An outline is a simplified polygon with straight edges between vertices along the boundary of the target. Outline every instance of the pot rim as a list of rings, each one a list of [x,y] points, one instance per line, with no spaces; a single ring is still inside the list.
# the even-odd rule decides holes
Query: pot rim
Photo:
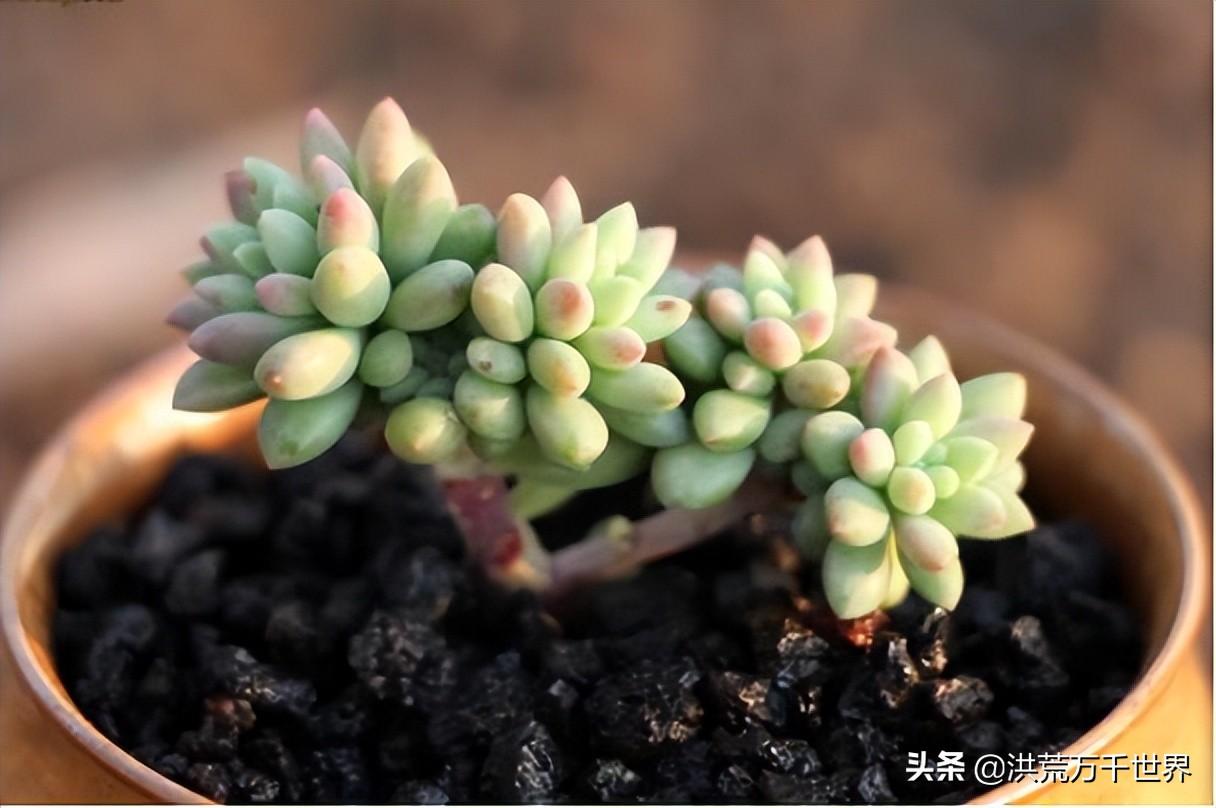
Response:
[[[984,329],[1049,381],[1103,413],[1106,430],[1116,432],[1163,487],[1182,552],[1183,581],[1171,626],[1161,649],[1114,710],[1061,752],[1070,755],[1091,755],[1105,739],[1116,738],[1163,693],[1190,648],[1205,614],[1204,518],[1192,485],[1171,453],[1149,425],[1102,382],[1054,350],[987,317],[967,311],[949,310],[951,320]],[[101,733],[79,711],[71,701],[60,696],[40,668],[20,622],[14,573],[19,539],[7,518],[0,539],[0,618],[8,653],[40,708],[51,716],[64,732],[112,772],[143,793],[168,802],[187,804],[211,804],[210,800],[146,766]],[[14,506],[29,499],[37,481],[54,472],[64,462],[63,439],[111,403],[172,368],[182,369],[195,358],[181,344],[150,357],[91,400],[52,436],[26,472],[12,500]],[[1025,801],[1046,785],[1027,780],[1003,785],[977,795],[971,803],[988,804]],[[945,311],[941,300],[903,283],[884,283],[884,298],[913,306]]]

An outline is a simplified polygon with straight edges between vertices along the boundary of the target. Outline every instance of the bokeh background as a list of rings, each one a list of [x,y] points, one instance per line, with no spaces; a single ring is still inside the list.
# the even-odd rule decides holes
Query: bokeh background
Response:
[[[249,152],[293,163],[299,116],[320,103],[353,136],[368,106],[392,93],[443,155],[463,196],[496,205],[515,189],[538,194],[558,172],[570,175],[594,211],[630,197],[646,222],[678,225],[682,246],[740,253],[754,231],[788,244],[819,231],[845,266],[913,282],[1014,325],[1069,355],[1115,386],[1156,424],[1210,500],[1212,283],[1211,6],[1206,0],[838,2],[282,2],[125,0],[118,2],[1,2],[0,20],[0,508],[33,450],[62,419],[117,371],[175,338],[160,316],[184,288],[174,270],[194,259],[201,228],[224,215],[220,174]]]
[[[1212,4],[1206,0],[860,0],[608,2],[192,0],[0,1],[0,514],[32,453],[65,418],[123,368],[180,337],[161,324],[164,312],[185,290],[176,270],[198,257],[197,236],[225,213],[220,175],[250,153],[293,165],[299,120],[306,108],[320,103],[352,137],[370,104],[391,93],[436,145],[464,198],[495,206],[513,190],[539,194],[558,172],[572,177],[591,212],[632,198],[645,222],[677,225],[683,247],[739,255],[755,231],[788,245],[819,231],[844,266],[914,283],[1025,331],[1092,370],[1146,415],[1178,454],[1210,507],[1212,455]]]

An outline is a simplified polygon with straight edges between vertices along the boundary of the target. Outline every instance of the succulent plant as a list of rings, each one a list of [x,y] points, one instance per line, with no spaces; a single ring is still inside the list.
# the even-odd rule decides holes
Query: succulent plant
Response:
[[[171,312],[169,322],[190,332],[189,344],[201,359],[182,376],[173,403],[180,409],[207,411],[227,408],[268,396],[258,435],[267,463],[275,468],[303,463],[329,448],[348,428],[370,390],[386,403],[422,394],[429,378],[445,378],[447,369],[435,367],[442,358],[443,329],[466,309],[474,271],[493,250],[494,216],[482,205],[459,206],[445,167],[412,130],[402,110],[389,98],[371,110],[353,152],[323,112],[313,109],[305,118],[300,153],[303,180],[264,159],[247,158],[242,168],[226,175],[228,200],[235,220],[212,227],[201,240],[207,258],[185,271],[194,293]]]
[[[174,406],[194,410],[222,409],[269,396],[260,431],[263,452],[272,468],[304,463],[330,447],[348,428],[365,398],[377,399],[387,413],[386,437],[392,450],[411,462],[435,463],[457,454],[469,441],[486,456],[504,455],[525,437],[551,462],[577,471],[589,467],[606,449],[610,431],[599,409],[674,408],[684,396],[679,380],[664,368],[643,362],[647,342],[665,337],[685,322],[690,308],[684,299],[648,294],[670,260],[676,238],[672,228],[639,229],[633,207],[626,203],[585,224],[575,188],[561,177],[539,201],[520,193],[509,197],[496,218],[484,205],[460,205],[445,167],[413,132],[399,107],[388,98],[372,109],[353,153],[325,114],[313,109],[306,118],[300,154],[305,180],[256,157],[225,178],[234,221],[213,227],[201,241],[208,258],[186,270],[194,293],[170,313],[170,322],[191,332],[189,344],[202,358],[181,378]]]
[[[651,474],[659,498],[670,507],[706,507],[727,499],[744,480],[759,452],[775,462],[786,461],[797,443],[796,432],[810,412],[847,407],[854,382],[876,351],[896,344],[895,329],[870,317],[878,284],[872,275],[834,274],[831,258],[822,237],[812,236],[786,255],[768,239],[757,237],[749,249],[741,271],[723,264],[710,271],[695,293],[699,314],[663,342],[667,360],[683,377],[700,388],[689,414],[692,427],[690,439],[658,451]]]
[[[479,333],[467,346],[468,367],[456,381],[455,407],[474,436],[474,449],[487,458],[503,457],[527,431],[529,442],[552,464],[575,471],[585,470],[602,456],[610,443],[610,425],[635,413],[657,413],[675,409],[685,397],[680,380],[665,367],[644,361],[648,343],[666,337],[685,323],[691,308],[686,300],[650,292],[670,261],[676,240],[672,227],[639,228],[633,205],[624,202],[585,224],[579,197],[565,177],[556,180],[539,201],[521,193],[509,196],[499,213],[495,260],[478,270],[471,289],[471,312]]]
[[[1017,373],[994,373],[958,384],[939,341],[929,336],[906,355],[893,348],[881,348],[869,363],[859,388],[859,414],[843,410],[822,411],[806,418],[791,476],[806,498],[799,508],[793,528],[803,553],[822,562],[824,590],[835,613],[850,618],[902,600],[910,587],[930,602],[952,609],[962,593],[963,579],[956,538],[998,539],[1025,532],[1035,524],[1019,494],[1025,475],[1019,458],[1034,428],[1022,419],[1026,398],[1026,380]]]
[[[446,169],[390,98],[371,110],[353,150],[319,109],[305,117],[300,153],[302,178],[256,157],[225,177],[233,220],[212,227],[201,240],[206,258],[184,271],[193,291],[169,316],[201,358],[181,376],[173,402],[180,409],[214,412],[268,397],[258,432],[262,452],[271,468],[301,464],[329,449],[362,413],[382,419],[388,448],[407,461],[446,467],[448,500],[476,559],[496,565],[498,579],[553,592],[627,569],[700,541],[754,509],[795,506],[794,537],[807,558],[821,563],[827,601],[840,617],[854,617],[898,602],[911,590],[950,609],[963,587],[956,537],[1000,538],[1030,529],[1034,521],[1018,494],[1024,478],[1018,458],[1032,431],[1022,417],[1026,394],[1023,377],[1002,372],[958,384],[941,343],[932,337],[901,354],[895,329],[871,317],[878,284],[869,274],[836,274],[824,240],[813,236],[786,254],[768,239],[754,238],[740,269],[724,265],[698,276],[670,268],[676,232],[668,227],[641,228],[629,202],[586,222],[577,192],[563,176],[538,199],[513,193],[495,214],[482,204],[460,204]],[[549,554],[526,523],[585,489],[609,485],[642,473],[649,467],[654,492],[668,510],[637,524],[615,517],[575,544]]]

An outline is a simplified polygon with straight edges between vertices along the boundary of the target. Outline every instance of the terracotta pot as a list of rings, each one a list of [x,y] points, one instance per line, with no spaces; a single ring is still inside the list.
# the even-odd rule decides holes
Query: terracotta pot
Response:
[[[1206,609],[1208,569],[1204,523],[1188,482],[1144,423],[1094,380],[1043,347],[990,322],[961,314],[910,289],[884,288],[882,316],[900,326],[906,344],[931,330],[943,339],[963,377],[1004,368],[1028,374],[1031,394],[1029,418],[1039,428],[1027,456],[1033,501],[1046,512],[1083,516],[1098,526],[1118,556],[1125,584],[1147,638],[1148,656],[1137,686],[1115,710],[1066,751],[1072,754],[1181,752],[1179,727],[1211,716],[1210,694],[1197,671],[1191,647]],[[175,413],[169,405],[174,380],[192,358],[183,347],[158,356],[122,379],[75,418],[38,457],[16,498],[3,536],[0,601],[7,650],[15,664],[17,685],[50,718],[5,741],[17,755],[35,732],[40,746],[27,765],[41,771],[36,788],[6,797],[38,800],[206,802],[202,798],[143,766],[96,731],[70,701],[54,669],[48,629],[54,606],[52,571],[56,557],[99,521],[125,513],[147,496],[175,457],[189,450],[248,450],[259,405],[217,415]],[[1192,760],[1192,777],[1183,785],[1113,786],[1101,779],[1092,784],[1012,784],[981,795],[980,801],[1117,802],[1204,801],[1210,798],[1209,758]]]

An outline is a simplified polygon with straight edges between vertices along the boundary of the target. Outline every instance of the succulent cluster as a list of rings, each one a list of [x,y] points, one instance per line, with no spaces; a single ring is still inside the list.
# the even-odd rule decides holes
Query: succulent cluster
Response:
[[[691,437],[656,454],[652,476],[658,497],[669,507],[706,507],[727,499],[749,474],[759,450],[780,463],[789,447],[796,445],[804,414],[845,406],[855,378],[878,349],[895,345],[896,330],[870,317],[878,285],[872,275],[834,273],[829,253],[822,239],[814,235],[787,255],[766,238],[754,238],[741,271],[723,264],[711,270],[702,282],[683,280],[684,289],[694,291],[699,314],[663,342],[666,358],[673,368],[699,390],[689,414]]]
[[[682,384],[667,368],[643,362],[647,344],[682,326],[691,306],[677,297],[648,294],[670,261],[676,238],[672,228],[639,228],[633,205],[621,204],[586,224],[575,188],[560,177],[541,200],[514,193],[496,216],[481,204],[459,205],[447,170],[415,134],[399,107],[388,99],[372,110],[353,153],[324,114],[314,109],[305,119],[301,161],[307,181],[256,157],[226,178],[234,221],[212,228],[201,241],[208,259],[186,270],[194,292],[170,316],[171,323],[191,331],[189,345],[201,357],[179,384],[174,406],[194,410],[222,409],[269,396],[260,429],[261,447],[271,467],[297,465],[321,454],[343,434],[366,398],[388,409],[386,436],[394,452],[412,462],[437,463],[470,445],[484,456],[504,456],[525,441],[517,456],[536,451],[555,466],[582,472],[604,453],[610,438],[604,412],[671,409],[683,400]]]
[[[302,464],[333,446],[362,410],[383,416],[388,447],[408,462],[436,464],[474,455],[515,480],[510,503],[522,520],[544,512],[583,489],[611,484],[650,469],[654,492],[667,508],[702,509],[728,501],[753,474],[801,496],[793,528],[807,557],[822,561],[825,591],[836,614],[850,618],[899,601],[911,589],[949,609],[962,591],[955,536],[997,538],[1028,530],[1034,522],[1018,495],[1023,473],[1017,458],[1029,439],[1023,378],[1001,373],[958,384],[942,346],[930,336],[905,354],[896,349],[896,329],[871,317],[878,284],[869,274],[836,274],[823,239],[812,236],[787,254],[763,237],[754,239],[741,269],[723,265],[697,276],[670,267],[676,232],[668,227],[640,228],[634,207],[626,202],[587,222],[573,185],[561,177],[540,198],[513,193],[495,214],[482,204],[459,204],[448,173],[390,98],[372,109],[353,151],[319,109],[306,115],[301,148],[302,180],[267,161],[251,158],[225,179],[234,220],[211,228],[201,241],[208,258],[185,271],[194,292],[169,315],[201,359],[182,376],[173,404],[186,410],[217,411],[268,396],[258,433],[263,454],[272,468]]]
[[[859,385],[856,408],[808,414],[802,426],[792,478],[806,499],[799,507],[793,529],[805,555],[822,560],[825,592],[836,614],[851,618],[903,600],[910,587],[929,601],[952,609],[961,595],[963,581],[956,536],[995,540],[1031,530],[1035,522],[1018,494],[1025,479],[1018,457],[1029,440],[1033,427],[1022,419],[1026,395],[1024,378],[1014,373],[995,373],[959,384],[937,339],[927,338],[906,355],[893,348],[881,348],[871,360]]]

